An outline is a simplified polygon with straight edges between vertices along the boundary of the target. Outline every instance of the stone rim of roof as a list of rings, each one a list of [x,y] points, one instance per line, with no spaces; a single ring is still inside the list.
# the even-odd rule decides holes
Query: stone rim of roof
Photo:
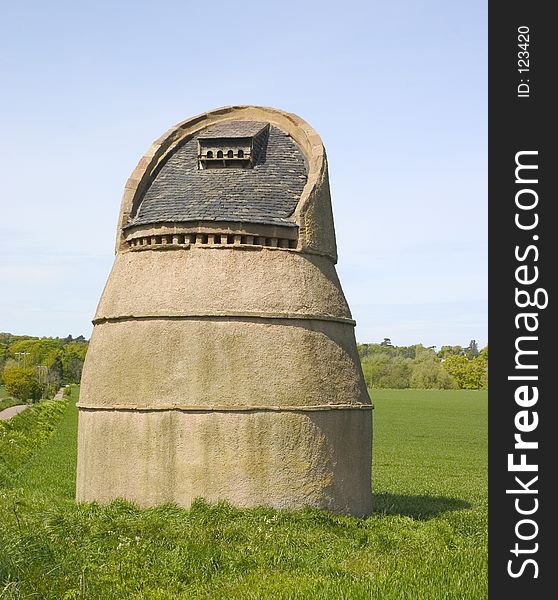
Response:
[[[326,168],[325,151],[322,140],[316,131],[305,121],[296,115],[275,108],[250,105],[232,105],[203,113],[180,122],[166,132],[154,142],[135,168],[125,185],[118,223],[116,253],[126,248],[124,231],[130,216],[137,207],[161,164],[183,143],[188,139],[213,125],[218,125],[233,121],[247,122],[252,121],[270,123],[291,136],[301,149],[307,161],[307,180],[292,216],[297,223],[308,207],[314,189],[324,176]]]

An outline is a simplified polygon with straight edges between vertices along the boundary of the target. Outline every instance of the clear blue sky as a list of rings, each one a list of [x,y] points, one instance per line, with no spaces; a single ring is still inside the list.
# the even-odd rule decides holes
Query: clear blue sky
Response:
[[[395,344],[467,344],[473,337],[483,346],[487,341],[487,2],[466,1],[222,2],[145,2],[71,1],[4,3],[0,28],[0,112],[2,139],[0,146],[0,331],[36,335],[90,335],[92,316],[112,263],[117,216],[124,182],[152,141],[177,121],[209,109],[240,103],[274,106],[301,115],[322,135],[328,153],[339,254],[338,271],[357,324],[357,340],[371,342],[390,337]]]

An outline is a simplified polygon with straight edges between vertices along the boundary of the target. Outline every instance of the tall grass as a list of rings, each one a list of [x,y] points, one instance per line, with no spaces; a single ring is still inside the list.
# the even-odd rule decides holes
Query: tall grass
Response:
[[[486,599],[486,392],[382,390],[373,394],[375,404],[374,479],[376,513],[367,519],[338,516],[315,510],[281,511],[264,508],[240,510],[226,504],[210,505],[198,500],[188,511],[172,506],[144,510],[121,500],[106,506],[74,503],[76,409],[71,402],[58,426],[41,450],[21,464],[9,487],[0,488],[0,598],[83,599],[294,599],[355,600],[364,599],[399,600]]]
[[[9,407],[21,404],[21,402],[16,400],[8,395],[4,386],[0,384],[0,412]]]
[[[67,402],[53,401],[44,401],[34,405],[8,420],[0,421],[0,485],[6,486],[22,467],[47,440],[58,424],[65,411]]]
[[[10,397],[7,397],[0,399],[0,412],[6,409],[7,408],[18,405],[23,404],[21,401],[18,401]]]

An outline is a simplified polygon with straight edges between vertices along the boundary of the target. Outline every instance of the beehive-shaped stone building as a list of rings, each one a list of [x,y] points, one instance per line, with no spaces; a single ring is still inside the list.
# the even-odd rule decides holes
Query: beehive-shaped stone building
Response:
[[[319,135],[299,117],[278,110],[249,106],[222,108],[182,122],[154,143],[126,184],[119,219],[115,262],[99,304],[83,373],[79,412],[77,500],[106,502],[121,496],[146,506],[172,502],[187,507],[198,496],[210,501],[227,500],[238,506],[270,505],[279,508],[310,506],[363,516],[371,511],[371,408],[356,349],[352,319],[335,270],[337,257],[325,151]]]

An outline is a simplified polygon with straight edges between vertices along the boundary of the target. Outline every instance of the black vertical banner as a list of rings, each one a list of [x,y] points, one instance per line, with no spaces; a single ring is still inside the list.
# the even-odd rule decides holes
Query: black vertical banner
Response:
[[[558,34],[551,13],[552,3],[509,0],[489,3],[489,244],[490,362],[489,420],[489,598],[526,598],[531,600],[554,597],[558,573],[556,527],[558,468],[558,339],[550,317],[556,317],[555,281],[558,271],[558,231],[551,216],[557,203],[558,155],[558,112],[557,85]]]

